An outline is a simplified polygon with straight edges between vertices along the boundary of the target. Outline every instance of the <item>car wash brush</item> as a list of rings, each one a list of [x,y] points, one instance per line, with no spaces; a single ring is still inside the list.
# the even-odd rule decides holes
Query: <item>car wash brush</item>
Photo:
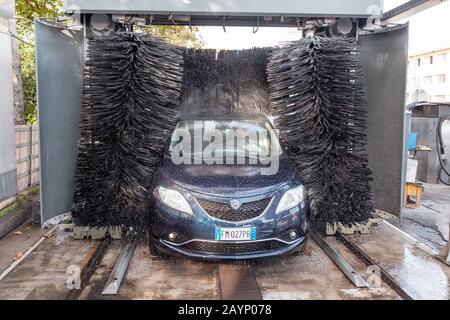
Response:
[[[312,222],[317,229],[324,233],[327,223],[341,222],[345,225],[367,221],[373,210],[372,194],[370,185],[371,179],[371,171],[368,166],[366,126],[366,101],[362,81],[362,74],[359,63],[359,52],[356,39],[347,38],[332,38],[312,37],[289,43],[274,50],[269,59],[268,68],[268,77],[272,114],[275,125],[280,131],[281,139],[286,146],[289,157],[296,165],[308,190],[312,211]]]

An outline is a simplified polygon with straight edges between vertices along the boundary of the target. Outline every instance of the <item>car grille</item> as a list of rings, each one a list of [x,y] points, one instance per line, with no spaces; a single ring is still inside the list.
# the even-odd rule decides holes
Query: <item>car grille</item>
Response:
[[[268,241],[263,241],[243,243],[244,242],[236,243],[217,242],[197,241],[193,241],[185,244],[181,246],[185,250],[204,253],[219,255],[226,255],[230,256],[248,254],[270,251],[280,249],[286,246],[286,244],[282,242],[275,240],[266,240]]]
[[[240,208],[236,210],[231,207],[229,203],[219,202],[215,202],[204,199],[197,199],[197,201],[206,213],[212,217],[226,221],[235,222],[243,221],[255,218],[262,214],[270,203],[271,198],[266,198],[261,200],[252,202],[243,203]]]

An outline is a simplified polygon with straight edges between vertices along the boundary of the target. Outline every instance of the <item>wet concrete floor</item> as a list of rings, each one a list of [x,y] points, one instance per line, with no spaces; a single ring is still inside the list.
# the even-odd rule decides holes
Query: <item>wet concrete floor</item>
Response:
[[[0,273],[4,270],[8,268],[14,261],[22,256],[45,232],[37,225],[30,222],[26,222],[20,226],[0,240]]]
[[[148,247],[145,241],[141,241],[136,248],[133,254],[124,282],[121,287],[118,295],[114,296],[102,295],[101,293],[114,266],[116,259],[120,252],[121,246],[120,241],[115,241],[111,246],[80,297],[82,299],[131,299],[162,300],[193,299],[197,300],[220,299],[220,293],[218,279],[218,264],[201,262],[178,258],[151,258],[149,254]]]
[[[373,227],[371,235],[363,235],[348,237],[361,248],[378,264],[399,282],[406,292],[415,299],[429,299],[448,300],[450,297],[450,268],[435,258],[421,243],[391,227],[384,223],[377,227]]]
[[[448,242],[450,219],[450,186],[427,184],[423,183],[424,191],[422,199],[421,207],[413,209],[409,208],[402,209],[402,218],[401,229],[412,235],[419,240],[438,252]]]
[[[290,256],[254,266],[254,271],[264,299],[309,300],[314,300],[379,299],[398,299],[397,295],[391,291],[384,288],[377,288],[373,289],[365,288],[356,288],[324,252],[320,248],[316,243],[310,240],[303,253],[296,256]],[[355,261],[347,260],[356,268]],[[360,267],[361,271],[365,271],[365,267]]]
[[[68,268],[83,270],[94,249],[98,245],[98,241],[87,240],[83,241],[78,241],[70,239],[59,239],[53,235],[45,240],[9,273],[4,279],[0,281],[0,299],[62,299],[68,294],[69,290],[67,287],[68,273]]]
[[[140,243],[133,256],[124,282],[117,296],[102,296],[101,292],[114,265],[115,259],[120,251],[120,245],[114,243],[104,258],[80,297],[82,299],[225,299],[229,298],[242,299],[250,298],[307,300],[324,299],[400,299],[397,295],[385,285],[379,288],[367,288],[357,289],[314,242],[310,241],[302,254],[284,257],[249,262],[229,263],[217,263],[197,261],[175,258],[169,258],[153,259],[149,257],[146,243]],[[361,271],[365,271],[365,266],[360,266]],[[253,290],[249,290],[249,281]],[[355,262],[362,263],[353,258]]]
[[[233,296],[243,298],[254,295],[263,299],[291,299],[302,300],[325,299],[400,299],[384,282],[378,287],[357,289],[322,250],[310,239],[303,253],[280,258],[261,260],[245,263],[220,263],[195,261],[181,258],[150,258],[146,241],[139,242],[122,285],[117,296],[105,296],[101,294],[122,247],[121,241],[115,241],[111,243],[88,283],[81,292],[79,299],[226,299]],[[374,227],[371,235],[355,236],[350,238],[384,268],[416,299],[449,299],[449,269],[423,249],[421,245],[401,232],[381,222],[378,227]],[[99,241],[63,239],[54,236],[46,240],[29,255],[4,279],[0,283],[0,299],[64,299],[67,295],[67,267],[78,266],[83,269],[99,244]],[[358,272],[367,279],[370,274],[366,266],[333,237],[328,237],[327,242],[339,251]]]

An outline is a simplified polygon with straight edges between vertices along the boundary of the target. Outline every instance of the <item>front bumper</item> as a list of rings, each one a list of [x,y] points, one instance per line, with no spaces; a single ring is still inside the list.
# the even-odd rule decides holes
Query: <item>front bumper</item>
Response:
[[[272,198],[263,214],[253,219],[235,222],[225,221],[212,217],[205,212],[196,199],[204,196],[189,193],[182,189],[177,190],[184,194],[192,209],[193,214],[187,214],[173,209],[160,202],[155,203],[154,210],[150,217],[150,239],[158,249],[167,253],[187,256],[193,258],[220,260],[236,260],[260,258],[282,255],[291,252],[304,244],[307,238],[309,226],[309,204],[307,199],[298,206],[276,215],[276,208],[280,199],[286,190],[293,187],[287,184],[284,188],[265,194],[253,196],[249,198],[241,198],[242,201],[256,201],[267,198]],[[217,228],[245,228],[252,227],[257,229],[257,238],[253,241],[240,241],[236,242],[224,241],[215,241],[215,230]],[[297,230],[299,236],[295,239],[289,239],[289,232],[293,230]],[[177,238],[170,240],[168,235],[172,232],[177,232]]]
[[[214,260],[245,260],[270,257],[285,255],[297,249],[305,244],[307,240],[307,236],[303,236],[290,243],[284,242],[279,239],[274,239],[239,242],[223,242],[208,240],[201,240],[197,239],[191,240],[183,244],[176,244],[160,239],[154,239],[156,248],[166,253],[185,256],[190,258]]]

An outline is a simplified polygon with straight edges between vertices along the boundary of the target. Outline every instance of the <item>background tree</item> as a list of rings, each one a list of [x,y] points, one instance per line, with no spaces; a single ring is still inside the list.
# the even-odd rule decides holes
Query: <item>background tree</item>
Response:
[[[36,86],[34,32],[33,18],[40,17],[54,18],[61,14],[62,0],[16,0],[17,31],[19,40],[20,65],[23,90],[25,119],[27,124],[33,124],[37,122],[36,105]]]
[[[37,122],[36,103],[36,86],[34,34],[34,24],[33,19],[36,17],[55,18],[62,15],[62,0],[16,0],[17,31],[19,40],[19,44],[21,75],[23,85],[24,107],[25,118],[27,124],[33,124]],[[192,28],[181,26],[153,26],[142,29],[143,31],[161,37],[169,42],[180,46],[201,47],[203,43],[197,27]]]
[[[160,37],[164,39],[170,43],[181,46],[188,47],[200,48],[204,46],[204,43],[199,33],[199,28],[197,27],[173,26],[152,26],[150,27],[144,28],[144,32]]]

